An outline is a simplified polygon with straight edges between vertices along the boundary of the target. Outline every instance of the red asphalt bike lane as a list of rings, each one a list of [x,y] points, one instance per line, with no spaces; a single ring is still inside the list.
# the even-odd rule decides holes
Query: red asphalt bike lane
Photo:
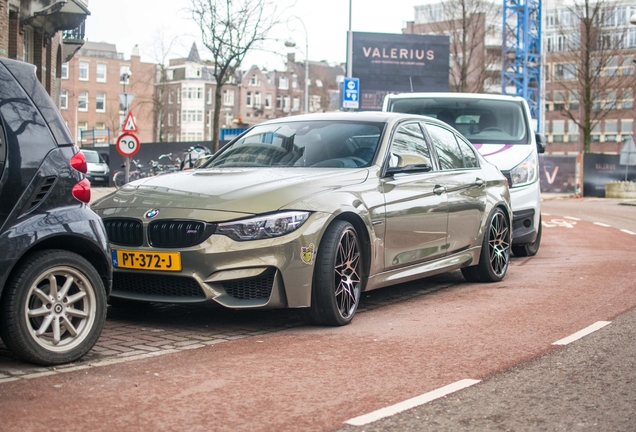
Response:
[[[223,431],[327,431],[341,427],[346,420],[392,405],[463,379],[480,379],[558,348],[551,344],[598,321],[609,321],[636,306],[636,236],[580,220],[571,228],[560,226],[545,228],[540,253],[533,258],[513,258],[506,279],[496,284],[466,284],[457,271],[444,278],[447,288],[360,313],[349,326],[338,328],[300,327],[148,359],[0,384],[0,428],[4,431],[50,430],[186,430]],[[432,284],[423,279],[422,289]]]

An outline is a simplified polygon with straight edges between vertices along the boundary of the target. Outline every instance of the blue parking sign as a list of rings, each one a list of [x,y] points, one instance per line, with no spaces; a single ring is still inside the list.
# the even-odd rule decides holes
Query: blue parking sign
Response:
[[[343,89],[343,101],[342,106],[346,109],[359,109],[359,97],[360,93],[359,88],[359,78],[344,78]]]

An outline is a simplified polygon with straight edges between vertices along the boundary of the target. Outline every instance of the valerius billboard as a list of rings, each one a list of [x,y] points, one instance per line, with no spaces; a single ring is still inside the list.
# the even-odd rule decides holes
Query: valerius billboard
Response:
[[[360,108],[368,110],[380,110],[385,95],[389,93],[404,92],[449,91],[449,38],[446,36],[353,32],[352,75],[360,79]]]

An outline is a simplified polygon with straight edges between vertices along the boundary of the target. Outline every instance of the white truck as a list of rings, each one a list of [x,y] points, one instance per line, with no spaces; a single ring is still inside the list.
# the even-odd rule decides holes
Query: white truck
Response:
[[[538,153],[545,152],[545,139],[540,133],[534,133],[533,123],[527,103],[523,98],[514,96],[465,93],[406,93],[400,94],[386,95],[382,110],[430,116],[442,120],[463,134],[487,160],[497,166],[508,179],[513,213],[513,240],[511,248],[514,255],[522,257],[535,255],[539,249],[541,238],[540,185]]]

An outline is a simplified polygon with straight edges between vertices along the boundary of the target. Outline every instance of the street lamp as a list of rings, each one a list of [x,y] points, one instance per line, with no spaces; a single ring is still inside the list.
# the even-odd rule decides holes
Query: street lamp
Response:
[[[299,17],[294,15],[288,19],[295,18],[300,22],[303,27],[305,39],[305,72],[304,99],[303,110],[305,114],[309,113],[308,105],[309,91],[309,72],[308,49],[308,35],[306,27],[303,21]],[[291,41],[286,41],[285,44],[286,47],[296,47],[295,42]]]

